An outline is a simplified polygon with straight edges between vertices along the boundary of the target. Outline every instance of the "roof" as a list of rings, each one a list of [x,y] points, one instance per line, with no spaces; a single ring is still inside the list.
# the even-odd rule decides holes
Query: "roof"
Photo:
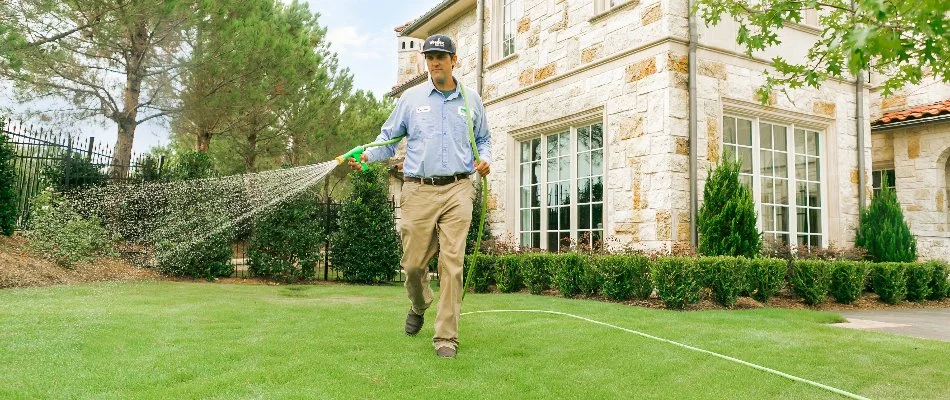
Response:
[[[395,85],[390,92],[385,95],[388,97],[395,97],[400,94],[406,90],[419,84],[425,81],[429,77],[428,71],[424,71],[424,72],[402,83]]]
[[[394,29],[395,32],[400,33],[403,31],[412,24],[416,20],[411,20],[395,28]]]
[[[872,122],[872,126],[879,128],[929,122],[932,120],[943,120],[950,116],[950,98],[941,102],[928,105],[920,106],[898,111],[885,113],[880,119]]]
[[[397,27],[396,30],[402,36],[408,36],[423,39],[436,32],[435,30],[449,22],[454,18],[469,10],[473,9],[477,4],[476,0],[444,0],[418,18],[404,26]]]

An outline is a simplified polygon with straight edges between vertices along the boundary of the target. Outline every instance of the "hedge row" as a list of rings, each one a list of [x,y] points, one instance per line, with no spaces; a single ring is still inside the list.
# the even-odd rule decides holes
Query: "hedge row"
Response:
[[[641,255],[608,255],[588,256],[575,253],[558,254],[548,253],[524,253],[496,256],[486,255],[468,256],[465,266],[475,268],[472,274],[472,287],[475,292],[489,292],[493,284],[500,292],[517,292],[525,288],[535,295],[554,288],[564,297],[601,295],[615,301],[647,298],[655,291],[668,308],[682,309],[699,301],[703,288],[709,289],[713,299],[726,307],[732,307],[740,296],[748,295],[763,303],[787,286],[809,305],[823,304],[829,294],[838,302],[848,304],[860,298],[868,286],[886,303],[895,304],[905,299],[913,301],[938,300],[950,296],[950,268],[943,262],[911,263],[873,263],[852,261],[799,260],[791,262],[782,259],[766,258],[747,259],[742,257],[669,257],[653,260]]]

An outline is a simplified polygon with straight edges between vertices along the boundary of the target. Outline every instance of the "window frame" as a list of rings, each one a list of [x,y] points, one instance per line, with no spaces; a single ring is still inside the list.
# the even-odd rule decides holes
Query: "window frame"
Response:
[[[518,53],[517,42],[517,22],[518,8],[521,4],[521,0],[494,0],[492,11],[492,59],[497,62],[514,56]],[[510,44],[512,49],[510,53],[506,54],[505,32],[510,29],[512,33]],[[506,6],[511,14],[510,19],[506,21]]]
[[[821,234],[821,247],[827,247],[830,241],[829,223],[830,219],[828,203],[828,166],[826,145],[828,133],[826,129],[820,129],[810,124],[803,124],[776,118],[725,110],[719,119],[723,132],[720,142],[722,157],[726,156],[726,138],[725,118],[734,118],[738,126],[738,120],[751,121],[752,175],[752,193],[757,216],[756,223],[757,230],[768,240],[772,238],[772,233],[766,233],[764,229],[762,183],[762,152],[774,150],[762,149],[760,125],[765,124],[776,126],[785,128],[786,142],[785,153],[786,157],[788,201],[788,234],[790,246],[811,246],[810,242],[799,243],[799,235],[816,236]],[[801,233],[798,221],[799,208],[809,209],[813,208],[806,204],[799,204],[797,187],[800,182],[814,182],[810,180],[800,179],[797,175],[796,158],[804,154],[799,153],[795,139],[796,132],[801,131],[816,133],[818,139],[817,156],[811,156],[818,159],[818,186],[820,191],[819,202],[821,233]],[[766,178],[776,178],[774,175]],[[740,177],[746,174],[740,173]]]
[[[881,184],[882,182],[883,174],[888,173],[889,176],[893,176],[895,178],[890,181],[888,186],[896,193],[896,169],[892,167],[890,168],[882,168],[872,169],[872,195],[875,196],[880,192],[882,188]],[[877,180],[878,183],[875,184],[875,174],[879,177]]]
[[[556,252],[562,250],[560,245],[556,250],[548,247],[548,234],[566,232],[573,243],[580,244],[580,235],[586,232],[600,231],[599,241],[602,247],[607,237],[608,215],[607,186],[608,167],[607,160],[607,134],[603,120],[593,120],[573,123],[566,127],[547,131],[541,134],[515,140],[515,174],[514,185],[516,192],[514,230],[519,247],[533,247],[523,245],[522,235],[538,233],[539,239],[539,249]],[[565,181],[559,177],[553,180],[548,176],[548,147],[551,136],[557,136],[568,133],[569,145],[567,152],[569,175],[567,181],[569,185],[570,203],[567,207],[570,213],[568,231],[558,226],[556,230],[549,227],[549,213],[550,209],[565,208],[564,204],[550,205],[548,199],[548,185]],[[526,162],[522,159],[522,145],[536,140],[540,140],[540,150],[538,189],[540,199],[538,207],[525,207],[522,203],[522,188],[534,186],[522,183],[522,169],[524,165],[533,163],[533,160]],[[578,167],[578,132],[585,128],[591,128],[600,124],[601,136],[601,147],[587,150],[582,152],[589,157],[598,149],[601,153],[601,172],[597,175],[591,173],[586,176],[579,176]],[[601,192],[599,201],[594,201],[593,192],[587,202],[579,204],[578,186],[581,179],[597,177],[601,178]],[[589,206],[588,212],[592,212],[593,205],[601,205],[601,218],[599,229],[591,216],[590,228],[580,228],[579,214],[581,206]],[[522,210],[540,209],[539,230],[523,229],[522,222]],[[558,153],[557,158],[562,158],[563,154]],[[594,238],[589,238],[591,245]]]

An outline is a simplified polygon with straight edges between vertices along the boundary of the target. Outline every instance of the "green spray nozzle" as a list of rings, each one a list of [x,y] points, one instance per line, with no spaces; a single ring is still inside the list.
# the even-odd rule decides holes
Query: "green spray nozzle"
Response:
[[[351,158],[355,161],[360,162],[364,171],[368,168],[368,165],[364,162],[361,161],[361,157],[364,152],[366,147],[362,145],[355,147],[346,153],[340,156],[336,157],[337,164],[343,164],[347,159]]]

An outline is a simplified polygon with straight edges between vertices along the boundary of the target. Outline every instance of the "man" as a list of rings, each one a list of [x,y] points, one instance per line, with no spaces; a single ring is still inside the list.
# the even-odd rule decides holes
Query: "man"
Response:
[[[433,342],[438,357],[455,358],[458,348],[458,324],[462,297],[463,267],[467,233],[471,222],[475,192],[470,176],[475,171],[484,176],[490,173],[490,134],[482,100],[476,91],[465,88],[452,76],[458,61],[454,40],[444,35],[434,35],[425,40],[422,48],[431,80],[404,92],[376,140],[382,141],[407,134],[407,147],[403,170],[405,178],[400,200],[402,216],[400,224],[403,253],[401,264],[407,275],[405,284],[411,304],[405,323],[405,333],[413,337],[421,330],[425,313],[433,301],[433,294],[429,285],[428,262],[439,249],[440,295]],[[362,155],[362,162],[374,162],[387,159],[395,155],[396,145],[371,148]],[[475,140],[480,162],[475,164],[468,129],[469,114],[472,118]],[[354,169],[361,166],[351,159],[350,164]]]

